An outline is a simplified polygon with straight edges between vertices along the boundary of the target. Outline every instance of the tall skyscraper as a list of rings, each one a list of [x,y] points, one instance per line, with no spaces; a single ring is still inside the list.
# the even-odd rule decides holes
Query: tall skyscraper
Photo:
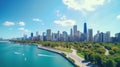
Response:
[[[31,33],[31,35],[30,40],[34,40],[33,35],[33,33]]]
[[[31,33],[31,37],[33,37],[33,33]]]
[[[87,23],[84,23],[84,34],[87,34]]]
[[[62,41],[67,41],[68,40],[68,36],[66,30],[65,32],[64,30],[62,35],[64,36],[62,36],[64,40]]]
[[[92,29],[88,29],[88,41],[91,42],[93,41],[93,30]]]
[[[43,39],[41,40],[46,41],[47,40],[46,37],[46,33],[44,32],[42,33],[42,37]]]
[[[84,38],[85,36],[84,41],[87,41],[87,23],[84,23]]]
[[[102,31],[99,35],[99,42],[104,42],[104,33]]]
[[[110,42],[110,31],[107,31],[104,35],[104,42]]]
[[[73,34],[73,31],[71,27],[70,31],[70,35],[72,38]]]
[[[57,33],[52,33],[52,41],[57,41]]]
[[[99,42],[99,36],[100,32],[98,30],[97,33],[94,37],[94,41],[97,42]]]
[[[73,28],[73,37],[74,41],[77,41],[77,25],[74,25]]]
[[[69,41],[73,41],[73,29],[71,27],[70,32]]]
[[[58,31],[57,34],[57,41],[60,41],[60,31]]]
[[[74,25],[73,28],[74,36],[77,36],[77,25]]]
[[[36,36],[40,35],[39,34],[38,30],[36,33]]]
[[[52,38],[51,33],[51,29],[47,29],[47,33],[46,38],[47,36],[47,41],[51,41]]]

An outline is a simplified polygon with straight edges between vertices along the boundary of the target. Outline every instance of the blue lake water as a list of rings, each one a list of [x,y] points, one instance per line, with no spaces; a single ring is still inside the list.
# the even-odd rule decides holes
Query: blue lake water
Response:
[[[70,62],[60,55],[55,53],[40,49],[36,48],[38,47],[34,45],[32,45],[18,44],[6,42],[0,42],[0,67],[73,67],[75,66],[70,63]]]

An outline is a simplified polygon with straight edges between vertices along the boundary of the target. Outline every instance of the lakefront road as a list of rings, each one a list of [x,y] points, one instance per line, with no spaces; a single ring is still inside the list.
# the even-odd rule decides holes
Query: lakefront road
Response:
[[[54,49],[52,48],[46,47],[39,45],[38,44],[38,48],[39,48],[51,51],[59,53],[65,53],[67,58],[69,57],[73,59],[74,59],[76,65],[80,66],[81,67],[95,67],[91,64],[89,63],[91,62],[83,62],[84,60],[84,58],[79,57],[77,54],[75,49],[72,49],[73,52],[71,53],[66,52],[59,50]]]

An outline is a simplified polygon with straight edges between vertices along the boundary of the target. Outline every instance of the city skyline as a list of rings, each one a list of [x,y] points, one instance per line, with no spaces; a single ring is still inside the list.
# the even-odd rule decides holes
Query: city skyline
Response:
[[[29,35],[31,32],[35,32],[38,31],[41,36],[42,34],[42,32],[46,32],[47,29],[52,29],[52,33],[53,32],[57,33],[58,29],[62,34],[62,31],[66,31],[69,35],[70,33],[70,29],[75,25],[77,25],[77,28],[79,31],[84,33],[83,27],[83,23],[86,22],[87,24],[87,28],[89,29],[93,29],[93,34],[95,35],[99,29],[100,32],[105,32],[110,31],[111,35],[112,36],[116,35],[114,34],[120,32],[119,28],[120,24],[120,8],[119,10],[120,1],[118,0],[97,0],[93,0],[90,2],[87,0],[77,0],[79,1],[71,0],[55,0],[51,1],[47,0],[36,0],[32,1],[16,0],[11,1],[7,0],[1,0],[0,3],[0,10],[1,8],[0,15],[0,38],[5,38],[5,39],[9,38],[13,38],[22,37],[24,33],[25,34]],[[76,32],[75,30],[74,32]]]
[[[13,38],[13,40],[23,40],[27,41],[31,40],[36,41],[49,41],[64,42],[120,42],[120,32],[116,33],[114,38],[113,36],[112,38],[111,33],[110,31],[102,32],[98,30],[96,34],[94,36],[93,33],[93,29],[87,27],[87,23],[84,23],[83,28],[84,26],[84,30],[85,31],[81,32],[77,29],[77,25],[75,25],[69,30],[70,34],[67,33],[69,32],[64,31],[60,32],[59,30],[56,32],[52,32],[52,29],[47,29],[46,32],[42,32],[42,34],[41,36],[37,30],[35,35],[35,32],[31,32],[31,34],[29,35],[25,34],[21,37]]]

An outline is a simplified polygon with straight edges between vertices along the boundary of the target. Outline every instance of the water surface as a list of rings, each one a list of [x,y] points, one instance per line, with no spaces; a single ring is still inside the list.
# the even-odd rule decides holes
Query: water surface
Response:
[[[55,53],[40,49],[36,48],[38,47],[34,45],[20,44],[18,44],[6,42],[0,42],[0,67],[74,67],[71,63],[60,55]]]

